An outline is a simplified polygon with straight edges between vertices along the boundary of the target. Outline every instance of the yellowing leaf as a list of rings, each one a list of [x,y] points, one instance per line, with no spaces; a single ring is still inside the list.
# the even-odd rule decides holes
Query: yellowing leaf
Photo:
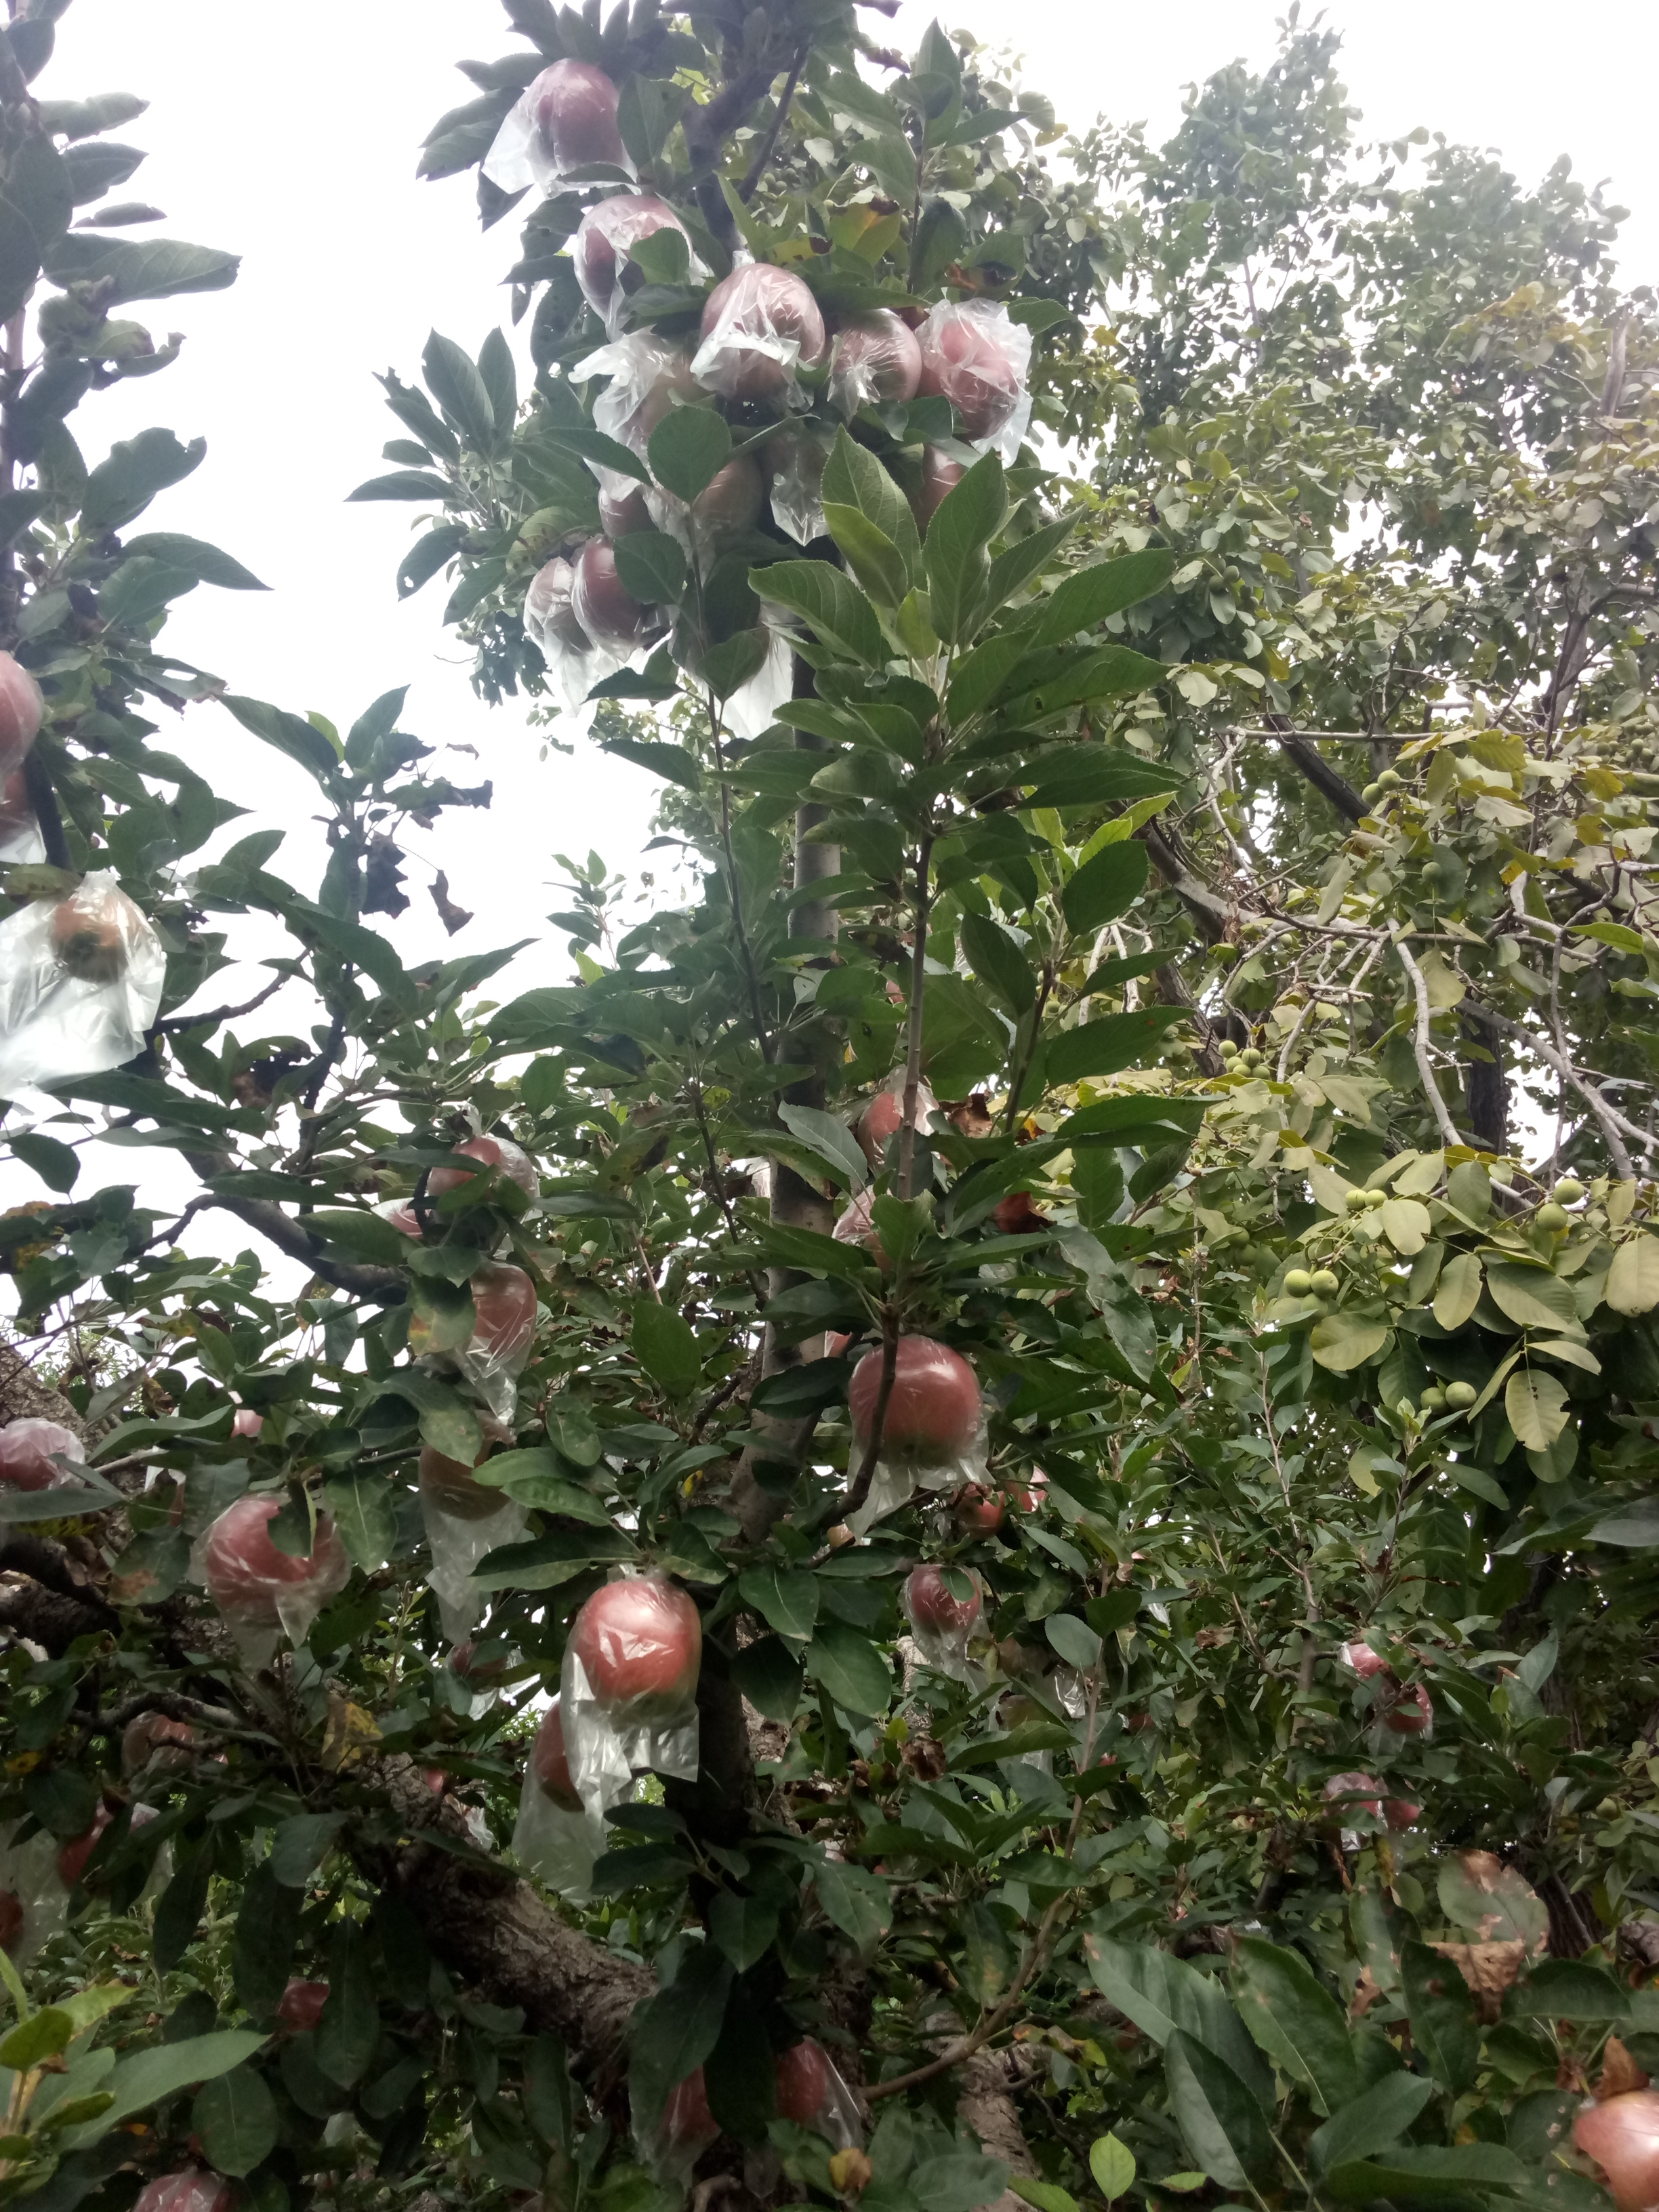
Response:
[[[1421,1250],[1426,1242],[1431,1224],[1428,1210],[1419,1202],[1412,1199],[1393,1198],[1379,1210],[1382,1230],[1391,1244],[1402,1255],[1410,1256]]]
[[[1647,1312],[1659,1304],[1659,1238],[1643,1234],[1618,1245],[1607,1274],[1604,1293],[1607,1304],[1620,1314],[1633,1316]]]
[[[1426,952],[1419,963],[1425,980],[1429,1002],[1432,1008],[1442,1010],[1456,1006],[1463,999],[1467,988],[1462,978],[1436,952]]]
[[[1567,1424],[1567,1403],[1565,1386],[1554,1376],[1527,1369],[1517,1369],[1510,1377],[1504,1390],[1504,1410],[1518,1442],[1529,1451],[1546,1451]]]
[[[1449,1332],[1455,1331],[1471,1317],[1479,1301],[1482,1280],[1481,1263],[1475,1253],[1459,1253],[1442,1268],[1433,1304],[1433,1314],[1437,1325]]]

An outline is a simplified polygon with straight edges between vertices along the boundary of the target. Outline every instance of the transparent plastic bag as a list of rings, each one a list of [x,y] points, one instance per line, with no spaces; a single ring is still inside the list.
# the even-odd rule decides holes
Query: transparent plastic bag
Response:
[[[849,420],[862,406],[902,404],[917,396],[922,368],[921,344],[913,329],[894,311],[882,309],[847,320],[834,340],[828,389],[831,404]]]
[[[787,639],[781,632],[769,629],[767,657],[758,672],[725,702],[721,715],[726,729],[738,738],[750,740],[758,737],[775,722],[779,708],[793,696],[793,669],[792,652]]]
[[[190,2166],[151,2180],[136,2198],[131,2212],[228,2212],[235,2194],[234,2184],[208,2168]]]
[[[433,1565],[426,1580],[438,1599],[442,1633],[457,1646],[468,1638],[485,1611],[485,1595],[471,1582],[475,1569],[490,1551],[523,1540],[529,1528],[525,1510],[497,1490],[475,1481],[467,1468],[427,1447],[420,1457],[419,1496]]]
[[[0,1097],[118,1067],[140,1052],[160,1006],[167,966],[166,950],[148,920],[122,891],[113,873],[102,870],[86,876],[76,890],[62,899],[36,901],[0,921]]]
[[[919,391],[949,398],[961,417],[965,441],[981,452],[996,451],[1007,464],[1014,460],[1030,417],[1030,399],[1026,380],[1032,348],[1030,331],[1013,323],[1003,304],[980,298],[955,302],[938,301],[931,309],[919,335],[921,365]]]
[[[822,501],[822,480],[827,456],[822,446],[805,429],[790,429],[769,438],[762,450],[769,476],[771,511],[776,526],[802,547],[825,534],[826,526]]]
[[[649,331],[635,331],[595,351],[570,370],[571,381],[582,382],[601,375],[608,380],[605,390],[595,399],[593,424],[644,460],[651,434],[677,398],[691,399],[700,396],[685,349]],[[591,459],[587,465],[605,491],[622,500],[640,488],[638,479]]]
[[[665,201],[652,194],[619,194],[600,200],[584,216],[570,248],[578,283],[587,302],[600,317],[610,337],[615,339],[629,289],[625,281],[632,247],[664,228],[676,230],[687,243],[688,281],[704,282],[711,273],[693,249],[690,236],[676,211]],[[641,271],[635,270],[635,287],[641,281]]]
[[[554,1697],[538,1727],[524,1776],[512,1846],[514,1856],[546,1886],[574,1904],[589,1899],[594,1859],[605,1847],[603,1820],[588,1810],[576,1788],[565,1751],[560,1696]],[[623,1796],[631,1795],[631,1778]]]
[[[695,502],[690,504],[653,485],[644,495],[649,520],[656,528],[673,537],[706,571],[726,547],[754,529],[766,497],[765,484],[760,464],[750,453],[737,454],[722,467]]]
[[[671,2093],[655,2126],[646,2130],[635,2119],[632,2133],[641,2160],[659,2184],[684,2187],[702,2152],[715,2141],[720,2132],[708,2106],[703,2068],[700,2067],[679,2082]]]
[[[879,1170],[884,1166],[889,1141],[899,1133],[904,1120],[903,1105],[908,1072],[902,1066],[894,1070],[872,1098],[857,1121],[853,1133],[872,1168]],[[928,1131],[931,1116],[939,1111],[938,1103],[927,1084],[922,1080],[918,1085],[914,1127],[921,1133]]]
[[[38,735],[44,716],[44,701],[37,681],[9,653],[0,652],[0,776],[9,778],[11,772],[21,768]]]
[[[926,1563],[913,1570],[903,1588],[902,1603],[918,1655],[926,1665],[970,1687],[981,1686],[984,1673],[969,1659],[969,1645],[981,1626],[982,1610],[981,1586],[978,1576],[967,1570],[951,1569],[952,1573],[965,1575],[972,1588],[964,1600],[951,1589],[945,1569]]]
[[[44,840],[27,797],[24,770],[19,765],[0,778],[0,865],[27,865],[43,861],[46,856]]]
[[[84,1465],[85,1455],[81,1437],[67,1427],[44,1419],[29,1417],[13,1420],[0,1429],[0,1486],[33,1492],[75,1486],[76,1475],[54,1464],[54,1457],[60,1457],[79,1467]]]
[[[696,1698],[702,1644],[700,1617],[690,1595],[662,1576],[621,1576],[591,1595],[576,1615],[564,1653],[561,1677],[561,1720],[569,1771],[576,1790],[595,1820],[625,1794],[635,1769],[693,1781],[699,1769],[699,1723]]]
[[[570,179],[600,167],[618,170],[633,180],[638,174],[622,140],[617,123],[618,88],[605,73],[590,64],[566,59],[554,64],[535,78],[502,121],[483,164],[483,175],[502,191],[517,194],[535,185],[544,194],[552,194]]]
[[[569,713],[582,709],[592,689],[620,665],[615,656],[602,650],[587,635],[574,615],[572,601],[574,570],[571,562],[556,556],[538,569],[527,591],[522,614],[526,633],[542,653],[551,686]]]
[[[777,2117],[812,2129],[838,2150],[862,2146],[862,2130],[857,2105],[848,2086],[821,2044],[808,2037],[779,2054],[775,2063]]]
[[[802,366],[814,367],[824,357],[826,337],[822,314],[809,286],[792,272],[767,263],[750,262],[737,267],[711,291],[703,310],[699,343],[691,361],[692,374],[702,386],[729,398],[778,405],[799,403],[804,398],[797,370]]]
[[[286,1497],[249,1493],[219,1515],[196,1543],[193,1563],[244,1658],[252,1668],[268,1665],[282,1634],[299,1647],[325,1603],[347,1585],[352,1565],[331,1518],[319,1515],[312,1554],[300,1557],[279,1551],[269,1535],[270,1523],[288,1504]]]
[[[69,1892],[58,1874],[58,1840],[42,1829],[21,1844],[11,1842],[11,1830],[0,1853],[0,1946],[16,1966],[25,1966],[65,1926]]]
[[[527,1361],[536,1331],[538,1308],[534,1283],[525,1271],[509,1263],[493,1261],[477,1271],[468,1281],[477,1315],[471,1340],[449,1356],[497,1420],[510,1421],[517,1404],[517,1379]]]
[[[469,1718],[477,1720],[492,1710],[501,1698],[500,1680],[516,1662],[516,1654],[482,1662],[476,1656],[474,1641],[470,1638],[454,1644],[445,1662],[447,1672],[459,1686],[467,1704]]]
[[[893,1385],[883,1425],[879,1454],[865,1504],[846,1519],[857,1536],[906,1503],[919,1491],[933,1492],[984,1483],[986,1470],[986,1421],[982,1397],[972,1369],[962,1356],[933,1339],[903,1336],[896,1346]],[[878,1347],[866,1353],[855,1369],[848,1389],[854,1438],[848,1480],[861,1463],[875,1419],[884,1354]]]
[[[884,1273],[890,1263],[872,1223],[873,1190],[867,1186],[854,1195],[833,1224],[832,1239],[850,1245],[865,1245]]]
[[[622,666],[639,646],[661,627],[662,618],[654,608],[635,599],[620,580],[613,542],[599,536],[585,543],[573,567],[571,605],[573,613],[601,655],[610,655],[614,667]]]

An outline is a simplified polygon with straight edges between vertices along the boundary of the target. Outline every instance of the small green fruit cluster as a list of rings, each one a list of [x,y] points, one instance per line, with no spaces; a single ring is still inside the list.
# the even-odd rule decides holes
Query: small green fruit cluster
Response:
[[[1350,1188],[1346,1194],[1345,1204],[1347,1212],[1356,1215],[1367,1211],[1379,1209],[1388,1202],[1388,1193],[1381,1188]]]
[[[1241,1070],[1254,1073],[1266,1065],[1267,1055],[1257,1048],[1247,1047],[1241,1049],[1232,1039],[1223,1039],[1218,1048],[1224,1060]]]
[[[1377,799],[1403,787],[1404,780],[1394,769],[1384,769],[1375,781],[1363,787],[1360,796],[1368,805],[1375,804]]]
[[[1287,1270],[1282,1285],[1285,1294],[1291,1297],[1314,1296],[1327,1298],[1336,1297],[1340,1289],[1340,1280],[1334,1272],[1328,1268],[1321,1268],[1311,1272],[1299,1267]]]

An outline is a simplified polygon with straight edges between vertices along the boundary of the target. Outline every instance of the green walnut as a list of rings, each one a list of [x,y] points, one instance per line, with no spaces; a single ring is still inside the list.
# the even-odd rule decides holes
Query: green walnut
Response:
[[[1218,1051],[1224,1060],[1231,1060],[1238,1055],[1240,1049],[1236,1041],[1231,1038],[1223,1038],[1218,1043]]]
[[[1447,1402],[1445,1391],[1436,1385],[1424,1389],[1419,1401],[1420,1410],[1425,1413],[1431,1413],[1440,1410]]]
[[[1364,1189],[1351,1188],[1345,1194],[1345,1205],[1348,1212],[1357,1214],[1368,1209],[1368,1196]]]
[[[1575,1177],[1565,1176],[1556,1181],[1552,1192],[1552,1199],[1561,1206],[1570,1206],[1580,1201],[1585,1195],[1585,1186]]]
[[[1292,1297],[1304,1297],[1311,1294],[1314,1287],[1314,1277],[1307,1269],[1294,1267],[1288,1270],[1285,1275],[1283,1286],[1285,1295]]]
[[[1376,780],[1378,788],[1383,792],[1392,792],[1403,787],[1404,780],[1395,769],[1389,768],[1381,771]]]
[[[1387,1190],[1379,1188],[1370,1188],[1364,1193],[1365,1203],[1370,1210],[1378,1210],[1389,1202],[1389,1195]]]
[[[1445,1402],[1449,1408],[1459,1411],[1466,1410],[1475,1403],[1478,1393],[1472,1384],[1461,1381],[1454,1381],[1447,1385],[1445,1390]]]
[[[1362,789],[1360,795],[1363,802],[1369,805],[1373,805],[1381,795],[1382,787],[1379,782],[1372,781],[1365,785]]]
[[[1311,1277],[1310,1289],[1314,1295],[1327,1298],[1335,1297],[1340,1290],[1340,1280],[1334,1272],[1328,1268],[1322,1268],[1314,1272]]]
[[[1534,1213],[1535,1225],[1555,1235],[1564,1231],[1570,1226],[1570,1218],[1564,1207],[1559,1204],[1551,1201],[1541,1205]]]

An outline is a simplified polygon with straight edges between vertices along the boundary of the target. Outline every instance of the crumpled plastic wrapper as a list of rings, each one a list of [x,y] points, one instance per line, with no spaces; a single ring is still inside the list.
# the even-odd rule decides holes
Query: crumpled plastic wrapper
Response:
[[[986,1482],[988,1462],[988,1425],[982,1398],[975,1382],[973,1401],[974,1426],[960,1424],[957,1432],[943,1443],[916,1437],[909,1432],[915,1378],[938,1366],[954,1375],[948,1348],[921,1338],[900,1338],[894,1387],[870,1490],[862,1506],[845,1517],[856,1537],[922,1492],[936,1492]],[[854,1411],[854,1446],[849,1462],[849,1483],[856,1478],[867,1443],[856,1405]],[[869,1372],[878,1382],[882,1352],[878,1347],[867,1353],[854,1370],[853,1391],[858,1392],[860,1373]],[[868,1409],[872,1418],[877,1396],[872,1382]],[[907,1355],[906,1346],[924,1347]],[[943,1362],[930,1357],[945,1353]]]
[[[586,356],[569,372],[573,383],[603,376],[610,381],[594,403],[593,425],[644,460],[651,434],[678,396],[688,400],[699,396],[689,356],[681,346],[648,330],[628,334]],[[590,459],[588,465],[604,490],[622,500],[640,487],[638,479]]]
[[[269,1524],[288,1504],[284,1496],[246,1495],[223,1511],[196,1540],[191,1562],[198,1579],[203,1580],[247,1665],[254,1669],[268,1666],[283,1634],[298,1648],[325,1604],[350,1581],[351,1564],[331,1520],[325,1514],[317,1516],[313,1553],[305,1557],[279,1552],[269,1535]]]
[[[569,1773],[583,1803],[596,1821],[629,1792],[636,1769],[692,1782],[700,1770],[700,1729],[696,1693],[701,1653],[701,1628],[694,1604],[684,1591],[659,1575],[620,1577],[589,1598],[576,1615],[563,1656],[559,1705]],[[647,1686],[631,1695],[619,1694],[613,1686],[617,1674],[646,1674]],[[677,1665],[674,1654],[690,1645],[690,1666]]]
[[[603,1819],[589,1810],[575,1790],[563,1747],[561,1697],[556,1696],[543,1717],[525,1773],[512,1845],[513,1856],[547,1887],[573,1903],[586,1903],[591,1896],[593,1864],[606,1845]],[[543,1780],[543,1771],[551,1771],[552,1782]]]
[[[672,2089],[654,2128],[644,2129],[635,2117],[632,2126],[633,2141],[642,2161],[659,2184],[683,2188],[702,2154],[720,2133],[708,2106],[703,2068],[699,2067]]]
[[[827,532],[822,498],[822,481],[827,456],[822,446],[805,430],[787,430],[770,438],[762,450],[769,480],[770,505],[775,525],[799,544],[805,546]]]
[[[160,1008],[167,956],[148,918],[121,891],[115,874],[98,870],[64,899],[35,901],[0,921],[0,1097],[118,1067],[137,1055]]]
[[[132,2212],[228,2212],[235,2193],[234,2185],[212,2170],[191,2166],[153,2180],[140,2192],[132,2207]]]
[[[884,1166],[889,1141],[901,1131],[903,1122],[903,1103],[907,1084],[907,1072],[903,1065],[893,1070],[864,1107],[853,1132],[873,1169],[879,1170]],[[937,1100],[925,1079],[918,1083],[914,1124],[920,1138],[927,1138],[932,1116],[939,1111]]]
[[[918,1655],[925,1664],[970,1688],[981,1687],[987,1676],[969,1658],[969,1644],[981,1626],[982,1601],[978,1577],[963,1569],[975,1586],[971,1598],[963,1601],[944,1583],[941,1569],[924,1565],[914,1570],[905,1583],[902,1601]]]
[[[739,265],[709,294],[702,320],[700,342],[691,361],[692,374],[702,386],[729,398],[780,405],[804,404],[805,398],[798,373],[800,366],[816,366],[823,357],[827,342],[822,314],[809,287],[789,271],[766,263],[751,262]]]
[[[779,2117],[813,2129],[836,2150],[861,2147],[863,2137],[857,2105],[848,2087],[823,2046],[809,2037],[779,2055],[776,2061],[776,2106]]]
[[[529,1527],[525,1510],[496,1489],[472,1481],[459,1463],[447,1461],[444,1467],[455,1468],[454,1480],[429,1480],[427,1454],[422,1454],[419,1492],[422,1516],[433,1563],[426,1579],[438,1600],[442,1633],[453,1645],[465,1643],[483,1614],[487,1598],[471,1581],[477,1566],[491,1550],[523,1540]]]
[[[1026,381],[1032,348],[1031,331],[1012,321],[1002,303],[972,298],[960,302],[939,301],[932,307],[919,335],[921,359],[921,392],[942,395],[953,404],[962,419],[965,441],[981,453],[995,451],[1006,465],[1014,462],[1030,418],[1030,397]]]
[[[8,1423],[0,1431],[0,1489],[9,1487],[30,1492],[74,1486],[77,1478],[53,1464],[53,1456],[60,1456],[81,1467],[86,1456],[81,1438],[65,1426],[41,1418],[24,1417]]]
[[[523,611],[525,631],[544,656],[550,684],[568,713],[582,717],[591,690],[623,664],[589,638],[574,615],[572,595],[575,574],[570,561],[556,556],[538,570],[527,592]]]
[[[768,657],[757,674],[727,699],[721,710],[723,724],[731,734],[744,741],[756,738],[775,724],[780,707],[792,696],[793,677],[793,658],[788,641],[781,632],[769,630]]]
[[[637,171],[622,141],[617,124],[617,88],[594,65],[567,60],[554,64],[535,78],[502,121],[482,166],[483,176],[502,191],[516,194],[534,186],[548,196],[562,188],[567,180],[604,164],[636,179]],[[588,109],[585,122],[571,119],[567,104],[574,97]]]
[[[474,1273],[468,1284],[480,1312],[470,1342],[449,1355],[486,1407],[499,1421],[510,1422],[517,1404],[517,1378],[527,1363],[538,1318],[533,1283],[522,1269],[506,1262],[491,1261]],[[479,1304],[480,1298],[492,1302],[492,1310]]]
[[[696,253],[683,222],[669,204],[652,194],[618,194],[601,200],[586,212],[570,246],[578,284],[588,303],[600,317],[611,338],[618,337],[622,313],[629,295],[624,279],[633,246],[659,231],[672,228],[686,240],[689,258],[688,282],[705,282],[711,273]]]
[[[830,404],[849,420],[862,406],[902,404],[917,396],[923,366],[917,334],[892,310],[880,309],[848,320],[835,337],[828,387]]]
[[[0,1847],[0,1946],[16,1966],[26,1966],[65,1925],[68,1893],[57,1872],[59,1839],[40,1829],[21,1844],[11,1841],[15,1828],[6,1831],[6,1841]]]

